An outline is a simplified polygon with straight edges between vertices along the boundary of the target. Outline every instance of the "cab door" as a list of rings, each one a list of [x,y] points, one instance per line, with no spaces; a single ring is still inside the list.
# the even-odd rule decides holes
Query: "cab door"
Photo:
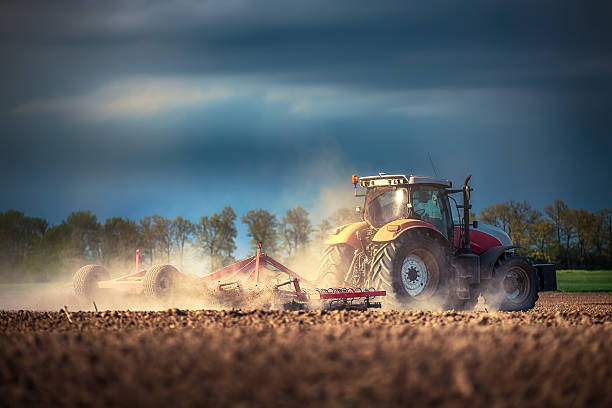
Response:
[[[448,196],[445,190],[432,186],[418,186],[413,189],[412,194],[412,210],[415,217],[421,220],[429,223],[436,227],[449,241],[452,248],[453,240],[453,224],[448,200]]]

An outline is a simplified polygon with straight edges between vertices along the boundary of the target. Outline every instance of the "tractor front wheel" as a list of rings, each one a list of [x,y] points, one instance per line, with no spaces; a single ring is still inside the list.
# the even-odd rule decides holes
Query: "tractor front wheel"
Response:
[[[317,282],[321,287],[327,288],[340,286],[344,284],[344,278],[348,271],[354,256],[354,249],[348,245],[341,244],[339,245],[332,245],[327,248],[322,255],[320,264],[318,269]]]
[[[387,296],[393,297],[402,307],[418,309],[448,309],[456,307],[450,290],[452,275],[447,260],[447,255],[442,244],[426,232],[416,231],[411,231],[403,234],[395,240],[384,244],[376,253],[372,262],[371,277],[374,287],[387,291]]]

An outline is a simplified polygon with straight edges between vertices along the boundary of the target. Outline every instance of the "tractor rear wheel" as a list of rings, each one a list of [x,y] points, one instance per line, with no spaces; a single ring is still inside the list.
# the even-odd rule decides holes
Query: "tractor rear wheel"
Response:
[[[92,300],[101,292],[97,285],[99,281],[110,280],[110,273],[102,265],[86,265],[77,270],[73,277],[73,286],[75,295],[81,299]]]
[[[384,244],[376,253],[372,262],[370,274],[374,287],[387,291],[387,296],[394,297],[399,304],[404,307],[419,309],[453,309],[458,306],[455,296],[451,296],[451,287],[452,273],[447,261],[448,257],[443,245],[426,232],[416,231],[411,231],[403,234],[395,240]]]
[[[176,292],[180,277],[180,273],[173,265],[155,265],[146,272],[143,281],[143,293],[149,297],[156,299],[164,299],[169,297]]]
[[[351,246],[343,244],[338,245],[331,245],[325,250],[322,256],[317,275],[317,283],[322,287],[326,288],[340,286],[344,284],[344,278],[347,273],[352,262],[355,250]]]
[[[526,311],[534,307],[538,297],[539,278],[537,272],[528,259],[521,256],[511,254],[501,258],[496,265],[493,274],[493,280],[485,291],[485,299],[488,304],[502,311]]]

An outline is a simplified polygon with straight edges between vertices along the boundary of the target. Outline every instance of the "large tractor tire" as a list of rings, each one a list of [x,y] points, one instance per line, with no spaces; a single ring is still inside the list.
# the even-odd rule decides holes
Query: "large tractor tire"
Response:
[[[155,299],[167,299],[176,293],[179,285],[180,273],[173,265],[153,265],[146,273],[143,280],[143,291],[146,296]]]
[[[394,299],[399,306],[414,309],[430,309],[443,310],[459,308],[463,303],[456,299],[452,290],[452,271],[450,267],[444,245],[425,231],[412,230],[403,234],[395,240],[384,244],[376,253],[372,262],[371,271],[371,281],[375,288],[387,291],[387,295],[390,299]]]
[[[79,298],[90,301],[95,299],[95,297],[99,295],[100,291],[98,287],[98,282],[110,279],[110,274],[102,265],[86,265],[77,270],[73,277],[73,286],[75,295]]]
[[[533,308],[538,298],[538,294],[539,278],[536,270],[528,259],[524,257],[512,254],[508,254],[500,259],[496,265],[493,272],[493,278],[491,282],[484,292],[485,301],[490,306],[502,311],[526,311]]]
[[[327,248],[322,255],[320,264],[318,269],[317,282],[320,287],[325,288],[340,286],[344,285],[344,278],[348,271],[354,255],[354,250],[351,246],[343,244],[332,245]]]

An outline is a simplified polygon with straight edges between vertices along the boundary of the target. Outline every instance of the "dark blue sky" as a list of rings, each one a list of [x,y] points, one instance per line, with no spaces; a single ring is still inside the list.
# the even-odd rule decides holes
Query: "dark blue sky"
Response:
[[[350,174],[368,175],[379,171],[433,175],[427,153],[431,153],[439,174],[457,183],[472,172],[476,208],[497,202],[526,199],[539,208],[559,197],[571,206],[593,210],[612,206],[608,179],[611,174],[612,66],[610,11],[605,2],[516,1],[438,2],[338,2],[238,1],[228,0],[215,2],[186,1],[80,2],[3,2],[0,8],[0,86],[1,181],[0,210],[14,208],[58,222],[73,210],[90,209],[102,219],[112,215],[136,217],[156,213],[169,217],[181,215],[195,219],[231,204],[239,215],[259,206],[280,214],[299,203],[312,212],[315,221],[334,205],[351,204]],[[241,227],[240,240],[246,242],[245,230]]]

